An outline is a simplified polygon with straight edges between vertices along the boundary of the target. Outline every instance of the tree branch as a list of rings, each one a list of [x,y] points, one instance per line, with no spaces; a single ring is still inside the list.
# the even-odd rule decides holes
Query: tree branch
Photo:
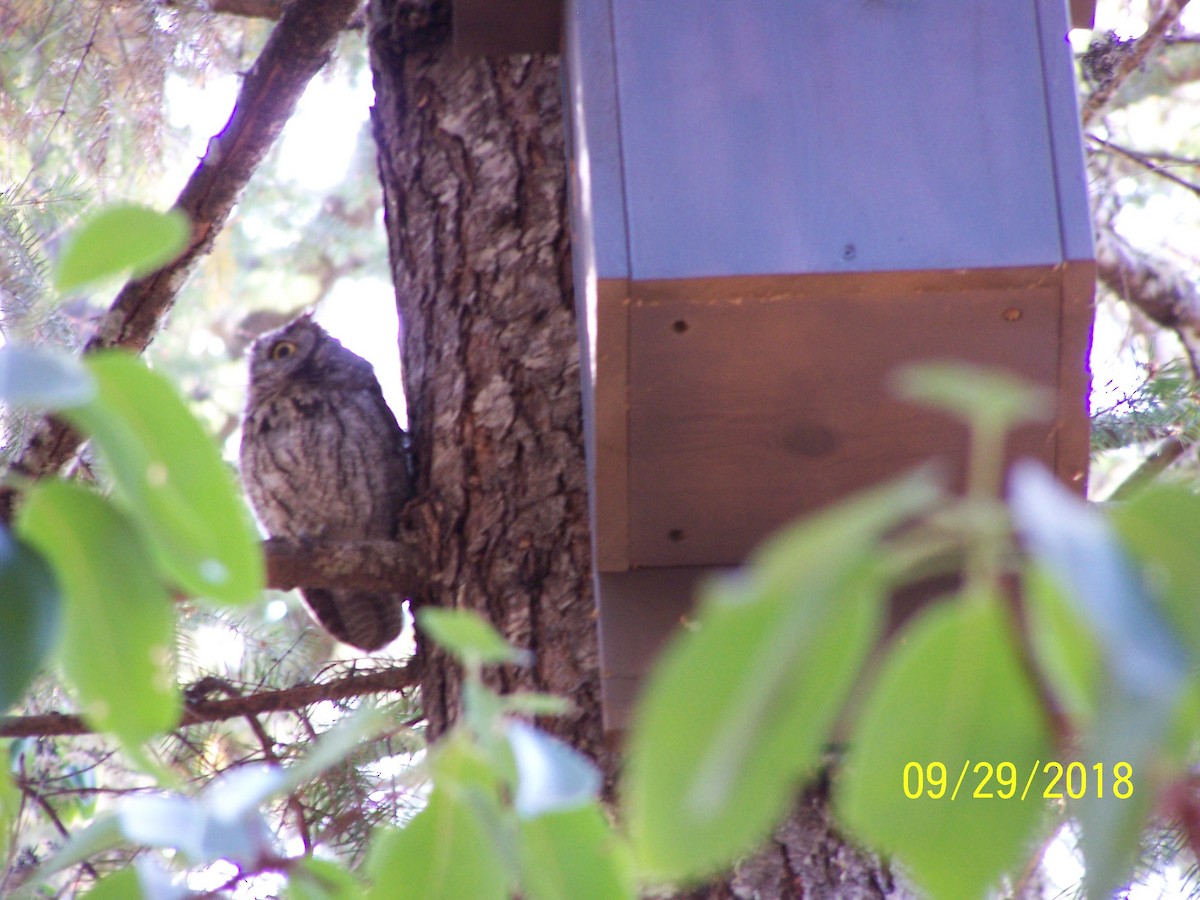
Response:
[[[1106,499],[1106,502],[1116,502],[1128,500],[1154,481],[1169,467],[1189,450],[1191,445],[1181,436],[1173,436],[1168,438],[1145,459],[1139,465],[1125,480],[1115,487]]]
[[[267,566],[267,585],[282,591],[298,587],[378,589],[408,594],[417,593],[422,577],[420,549],[410,535],[407,540],[403,537],[397,542],[378,540],[340,543],[272,538],[263,543]]]
[[[230,15],[247,18],[257,18],[271,20],[280,20],[288,4],[285,0],[204,0],[202,6],[213,14]],[[365,27],[365,16],[361,9],[348,22],[346,28],[360,30]],[[164,4],[168,6],[190,5],[177,0],[164,0]]]
[[[209,141],[206,154],[178,196],[175,207],[185,213],[192,223],[192,233],[186,249],[176,260],[154,274],[127,282],[99,323],[84,352],[119,347],[141,353],[150,342],[196,262],[208,252],[246,184],[291,115],[308,83],[330,58],[339,35],[358,8],[360,0],[296,0],[286,8],[257,61],[244,80],[230,118],[223,130]],[[34,480],[58,470],[76,453],[82,438],[60,420],[49,418],[40,422],[11,470]],[[8,484],[0,488],[0,520],[11,521],[17,489]]]
[[[1166,33],[1178,20],[1189,0],[1169,0],[1159,15],[1149,26],[1143,35],[1138,38],[1129,53],[1122,58],[1110,77],[1089,96],[1081,113],[1081,120],[1084,127],[1090,126],[1093,120],[1108,103],[1128,77],[1141,66],[1150,52],[1164,40]]]
[[[353,674],[331,682],[303,684],[284,689],[264,691],[243,696],[212,699],[201,697],[187,700],[179,727],[267,713],[294,711],[322,701],[337,701],[374,693],[398,692],[415,686],[420,680],[413,664],[405,664],[363,674]],[[42,715],[0,717],[0,738],[78,735],[92,733],[93,729],[78,715],[51,713]]]
[[[1093,134],[1089,134],[1085,136],[1095,144],[1115,154],[1133,162],[1143,168],[1190,191],[1200,198],[1200,184],[1186,180],[1170,171],[1160,162],[1165,155],[1159,154],[1144,154],[1105,140]],[[1195,167],[1195,160],[1185,163],[1178,163]]]
[[[1200,289],[1181,272],[1162,260],[1155,260],[1133,250],[1109,232],[1102,231],[1097,237],[1096,253],[1098,278],[1113,294],[1131,304],[1152,320],[1163,327],[1200,330]]]

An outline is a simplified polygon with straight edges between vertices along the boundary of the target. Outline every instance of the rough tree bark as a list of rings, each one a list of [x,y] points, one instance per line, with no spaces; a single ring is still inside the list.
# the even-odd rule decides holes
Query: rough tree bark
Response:
[[[377,99],[373,113],[391,261],[403,327],[402,351],[420,499],[411,505],[408,526],[428,549],[432,584],[422,603],[479,610],[513,642],[534,652],[536,664],[528,671],[507,670],[495,677],[500,689],[537,689],[567,696],[577,705],[573,716],[544,724],[598,761],[611,777],[617,756],[606,747],[600,724],[598,659],[591,581],[577,345],[566,220],[566,180],[560,75],[556,57],[461,58],[450,47],[449,3],[436,0],[372,0],[367,24]],[[686,894],[691,897],[884,897],[895,891],[886,869],[842,841],[830,825],[821,793],[808,795],[762,854],[745,862],[729,879]],[[422,641],[417,647],[423,706],[434,738],[454,721],[460,698],[460,674],[437,649]]]
[[[565,163],[558,68],[554,59],[525,57],[488,60],[459,58],[451,49],[448,4],[380,1],[369,12],[370,42],[377,97],[373,111],[391,259],[403,329],[403,357],[419,495],[408,524],[428,549],[430,590],[419,602],[479,610],[513,642],[535,653],[531,669],[497,672],[496,685],[503,690],[536,689],[564,695],[577,704],[574,715],[544,724],[596,758],[602,758],[597,645],[594,625],[576,335],[565,211]],[[424,710],[435,738],[454,720],[460,697],[460,676],[441,653],[423,641],[418,648]]]

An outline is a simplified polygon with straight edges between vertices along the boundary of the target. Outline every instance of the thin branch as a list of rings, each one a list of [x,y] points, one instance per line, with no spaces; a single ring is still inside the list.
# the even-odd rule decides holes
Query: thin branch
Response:
[[[71,835],[54,808],[44,796],[32,787],[22,774],[18,781],[18,786],[24,796],[34,802],[44,813],[64,840],[69,840]],[[80,868],[94,880],[99,882],[100,876],[96,870],[86,859],[79,863]]]
[[[1190,191],[1200,197],[1200,185],[1177,176],[1159,163],[1161,157],[1144,154],[1134,151],[1088,133],[1087,138],[1094,143],[1108,150],[1141,166],[1149,171],[1174,183]]]
[[[187,699],[179,727],[268,713],[296,711],[322,701],[337,701],[375,693],[401,692],[418,684],[418,674],[412,664],[405,664],[362,674],[353,674],[331,682],[302,684],[283,689],[263,691],[242,696],[213,699],[194,697]],[[41,715],[0,717],[0,738],[91,734],[93,730],[79,715],[50,713]]]
[[[1188,168],[1200,168],[1200,157],[1189,156],[1185,156],[1166,151],[1141,151],[1141,155],[1150,160],[1160,163],[1169,163]]]
[[[1186,356],[1193,382],[1200,383],[1200,362],[1188,336],[1184,329],[1177,327],[1173,330]]]
[[[191,241],[177,260],[150,276],[127,283],[100,322],[84,353],[118,346],[139,353],[150,343],[188,275],[201,257],[208,252],[249,179],[287,122],[308,83],[330,58],[339,35],[358,8],[360,0],[296,0],[288,6],[251,71],[246,75],[230,118],[223,130],[209,141],[206,154],[179,195],[175,205],[192,221]],[[41,422],[11,470],[27,478],[38,478],[57,471],[76,453],[82,438],[62,422],[51,417]],[[17,489],[8,484],[0,488],[0,520],[11,521]]]
[[[88,57],[95,48],[96,40],[103,11],[103,5],[98,5],[89,36],[83,47],[81,55],[68,84],[60,107],[54,120],[46,132],[37,151],[32,158],[30,169],[17,187],[17,192],[25,187],[35,170],[45,158],[51,136],[56,128],[66,117],[80,75],[87,64]]]
[[[1141,66],[1151,51],[1164,40],[1168,31],[1175,25],[1189,0],[1169,0],[1159,15],[1136,41],[1132,49],[1123,57],[1110,77],[1088,97],[1081,114],[1083,127],[1091,126],[1093,120],[1108,103],[1128,77]]]
[[[243,693],[236,685],[226,679],[210,676],[201,680],[188,689],[189,699],[202,697],[218,691],[227,697],[243,697]],[[296,828],[301,837],[305,854],[311,854],[313,847],[309,824],[300,797],[295,791],[288,795],[286,803],[296,820]],[[268,733],[257,715],[247,715],[246,722],[258,740],[265,760],[276,765],[282,765],[282,761],[275,751],[275,741]]]

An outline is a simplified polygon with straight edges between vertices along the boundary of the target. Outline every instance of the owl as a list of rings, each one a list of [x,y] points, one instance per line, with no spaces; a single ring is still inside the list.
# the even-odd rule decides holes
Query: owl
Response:
[[[407,438],[386,403],[371,364],[350,351],[306,314],[256,340],[249,350],[249,394],[243,421],[240,455],[241,478],[257,516],[272,537],[336,540],[391,539],[396,536],[398,510],[412,493]],[[403,623],[402,596],[348,589],[304,589],[301,594],[316,620],[337,639],[367,651],[381,648],[399,635]]]

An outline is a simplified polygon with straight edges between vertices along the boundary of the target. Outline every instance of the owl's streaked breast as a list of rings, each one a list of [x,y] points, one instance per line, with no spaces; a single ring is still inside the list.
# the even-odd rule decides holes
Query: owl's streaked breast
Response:
[[[391,520],[407,486],[403,442],[389,410],[380,410],[372,392],[303,390],[281,394],[250,413],[244,423],[241,466],[250,500],[269,532],[275,536],[362,538],[392,533]]]

